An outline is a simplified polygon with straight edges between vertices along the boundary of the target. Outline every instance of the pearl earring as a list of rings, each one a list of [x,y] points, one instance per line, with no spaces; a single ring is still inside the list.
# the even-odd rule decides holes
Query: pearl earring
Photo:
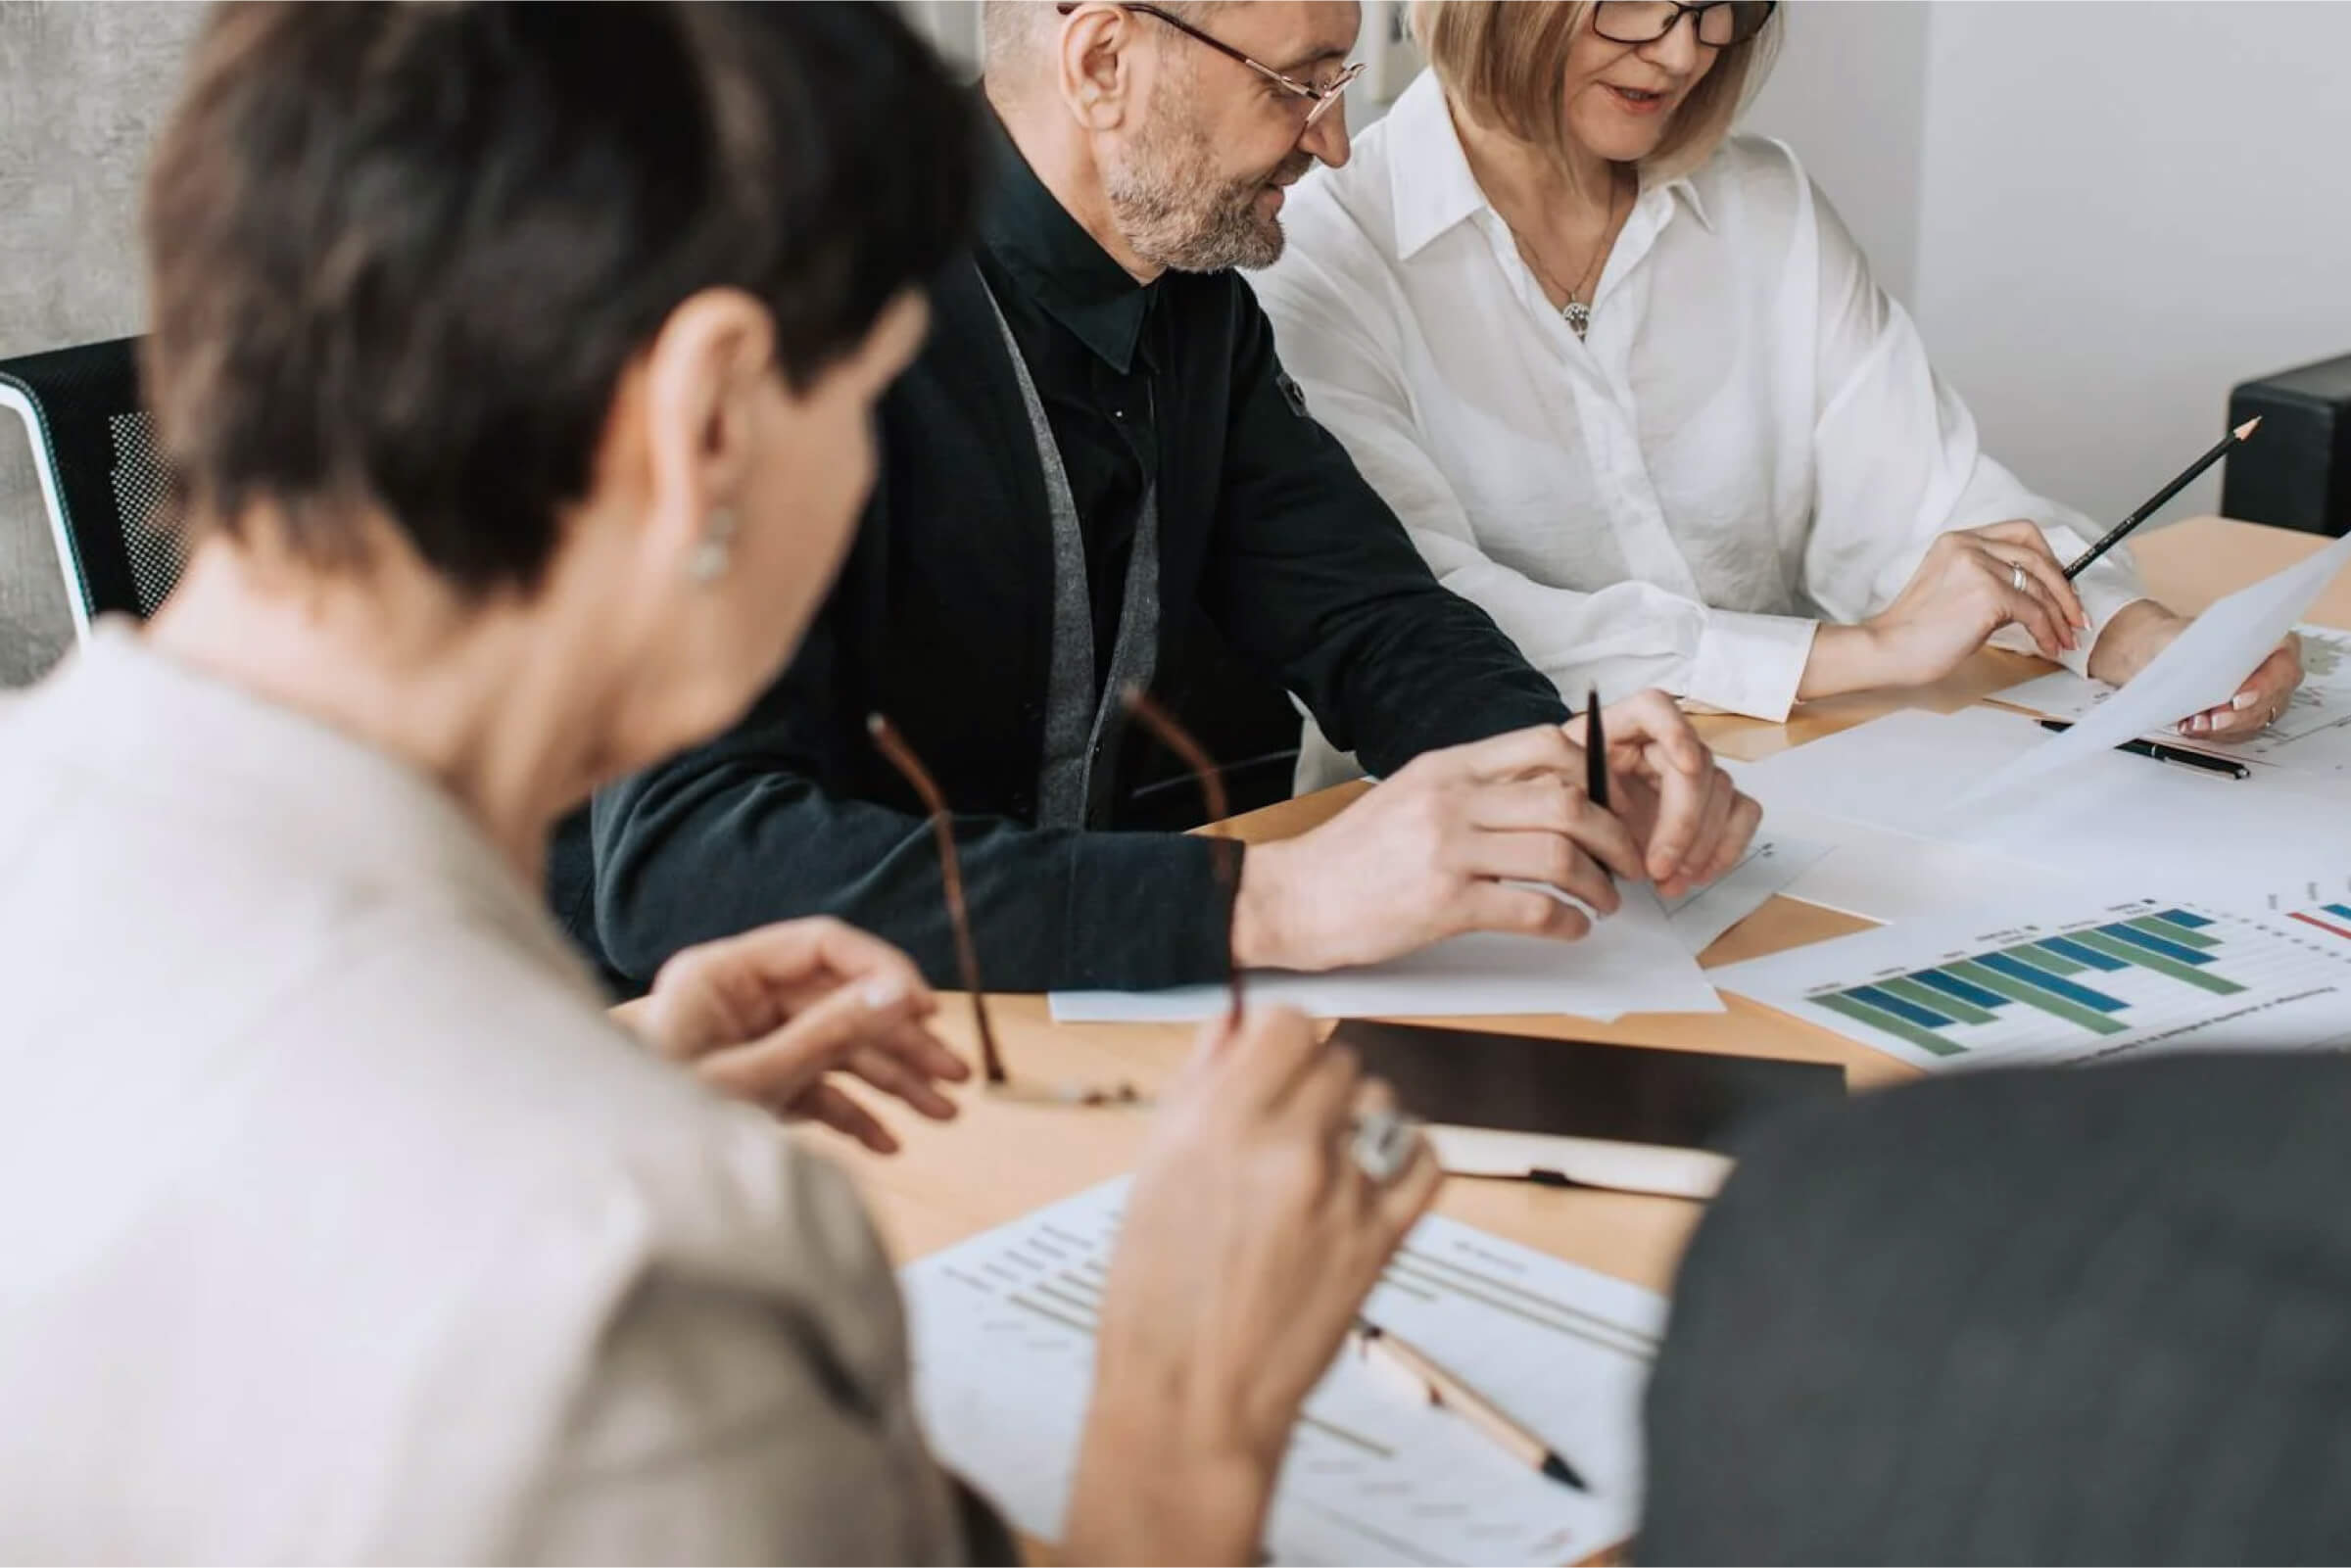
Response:
[[[738,529],[737,516],[727,508],[713,509],[706,520],[701,538],[687,562],[690,581],[702,585],[712,584],[725,575],[731,565],[733,541]]]

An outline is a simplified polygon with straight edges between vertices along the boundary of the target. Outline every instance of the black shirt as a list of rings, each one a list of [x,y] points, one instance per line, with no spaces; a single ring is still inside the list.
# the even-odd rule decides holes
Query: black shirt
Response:
[[[1002,180],[996,202],[983,217],[978,266],[1024,356],[1056,441],[1084,535],[1097,683],[1105,680],[1121,612],[1129,550],[1146,483],[1158,476],[1159,367],[1168,356],[1158,344],[1158,285],[1141,286],[1085,232],[1033,175]],[[999,146],[1000,161],[1018,165],[1020,156],[1006,143]]]
[[[643,982],[676,949],[778,919],[831,913],[905,947],[935,982],[956,982],[936,856],[913,793],[871,746],[865,716],[886,711],[936,775],[952,808],[984,980],[992,989],[1167,985],[1218,978],[1226,970],[1228,909],[1209,841],[1176,833],[1112,831],[1132,818],[1124,789],[1082,831],[1034,828],[1053,618],[1053,539],[1040,461],[983,271],[998,296],[1044,402],[1082,515],[1097,625],[1112,624],[1143,476],[1158,478],[1160,620],[1157,684],[1166,689],[1200,655],[1186,629],[1204,617],[1247,664],[1306,702],[1334,742],[1385,773],[1422,752],[1566,716],[1558,695],[1478,608],[1439,588],[1394,518],[1281,374],[1267,320],[1237,274],[1171,274],[1139,287],[1085,233],[1009,146],[977,261],[954,263],[934,286],[931,340],[880,406],[881,463],[876,489],[841,575],[791,667],[727,736],[600,793],[593,809],[593,895],[575,927],[621,974]],[[1120,753],[1122,779],[1142,747]]]

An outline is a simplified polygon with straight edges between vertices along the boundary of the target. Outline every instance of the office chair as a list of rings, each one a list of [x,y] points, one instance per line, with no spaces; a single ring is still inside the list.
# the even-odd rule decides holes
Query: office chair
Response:
[[[105,612],[151,615],[176,582],[184,560],[168,475],[155,451],[151,420],[139,399],[135,338],[123,338],[0,360],[0,405],[14,410],[24,422],[77,639],[87,638],[93,618]]]

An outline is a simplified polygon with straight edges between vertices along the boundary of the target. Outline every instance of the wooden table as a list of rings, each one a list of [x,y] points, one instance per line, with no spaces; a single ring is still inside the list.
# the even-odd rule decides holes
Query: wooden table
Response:
[[[844,1151],[841,1139],[824,1145],[856,1171],[895,1257],[910,1259],[1131,1168],[1144,1125],[1140,1114],[1016,1106],[966,1093],[962,1117],[942,1126],[903,1115],[893,1118],[905,1150],[889,1160]],[[1549,1253],[1663,1291],[1700,1206],[1657,1197],[1542,1188],[1526,1182],[1455,1179],[1439,1199],[1440,1212]],[[1733,996],[1722,1014],[1629,1016],[1607,1024],[1556,1017],[1479,1019],[1481,1028],[1843,1063],[1856,1091],[1903,1080],[1915,1069],[1835,1035]],[[1153,1087],[1179,1062],[1193,1029],[1176,1025],[1053,1024],[1041,996],[991,997],[990,1014],[1008,1062],[1021,1074],[1097,1080],[1123,1076]],[[2317,537],[2206,517],[2147,535],[2134,546],[2153,594],[2185,612],[2305,557],[2327,542]],[[1951,711],[2051,667],[2036,658],[1987,650],[1936,687],[1808,704],[1785,726],[1721,716],[1700,719],[1701,730],[1724,755],[1752,760],[1910,705]],[[1780,897],[1726,933],[1701,959],[1710,968],[1863,928],[1866,922]],[[1302,833],[1336,813],[1365,786],[1353,784],[1283,803],[1212,829],[1252,842]],[[2351,628],[2351,574],[2344,575],[2313,610],[2310,620]],[[942,1012],[942,1033],[969,1052],[968,1010],[957,997]]]

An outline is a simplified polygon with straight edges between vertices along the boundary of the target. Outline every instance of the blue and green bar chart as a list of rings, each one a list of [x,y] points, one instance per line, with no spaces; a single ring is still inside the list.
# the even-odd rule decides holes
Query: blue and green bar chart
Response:
[[[1927,1067],[1950,1067],[1992,1058],[2061,1060],[2113,1056],[2147,1044],[2306,1046],[2351,1044],[2351,904],[2329,904],[2260,918],[2143,899],[2107,909],[2096,918],[2013,927],[1955,946],[1947,929],[1938,941],[1886,928],[1717,974],[1718,984],[1811,1016],[1839,1031]],[[1911,964],[1899,962],[1904,945],[1917,955]]]

